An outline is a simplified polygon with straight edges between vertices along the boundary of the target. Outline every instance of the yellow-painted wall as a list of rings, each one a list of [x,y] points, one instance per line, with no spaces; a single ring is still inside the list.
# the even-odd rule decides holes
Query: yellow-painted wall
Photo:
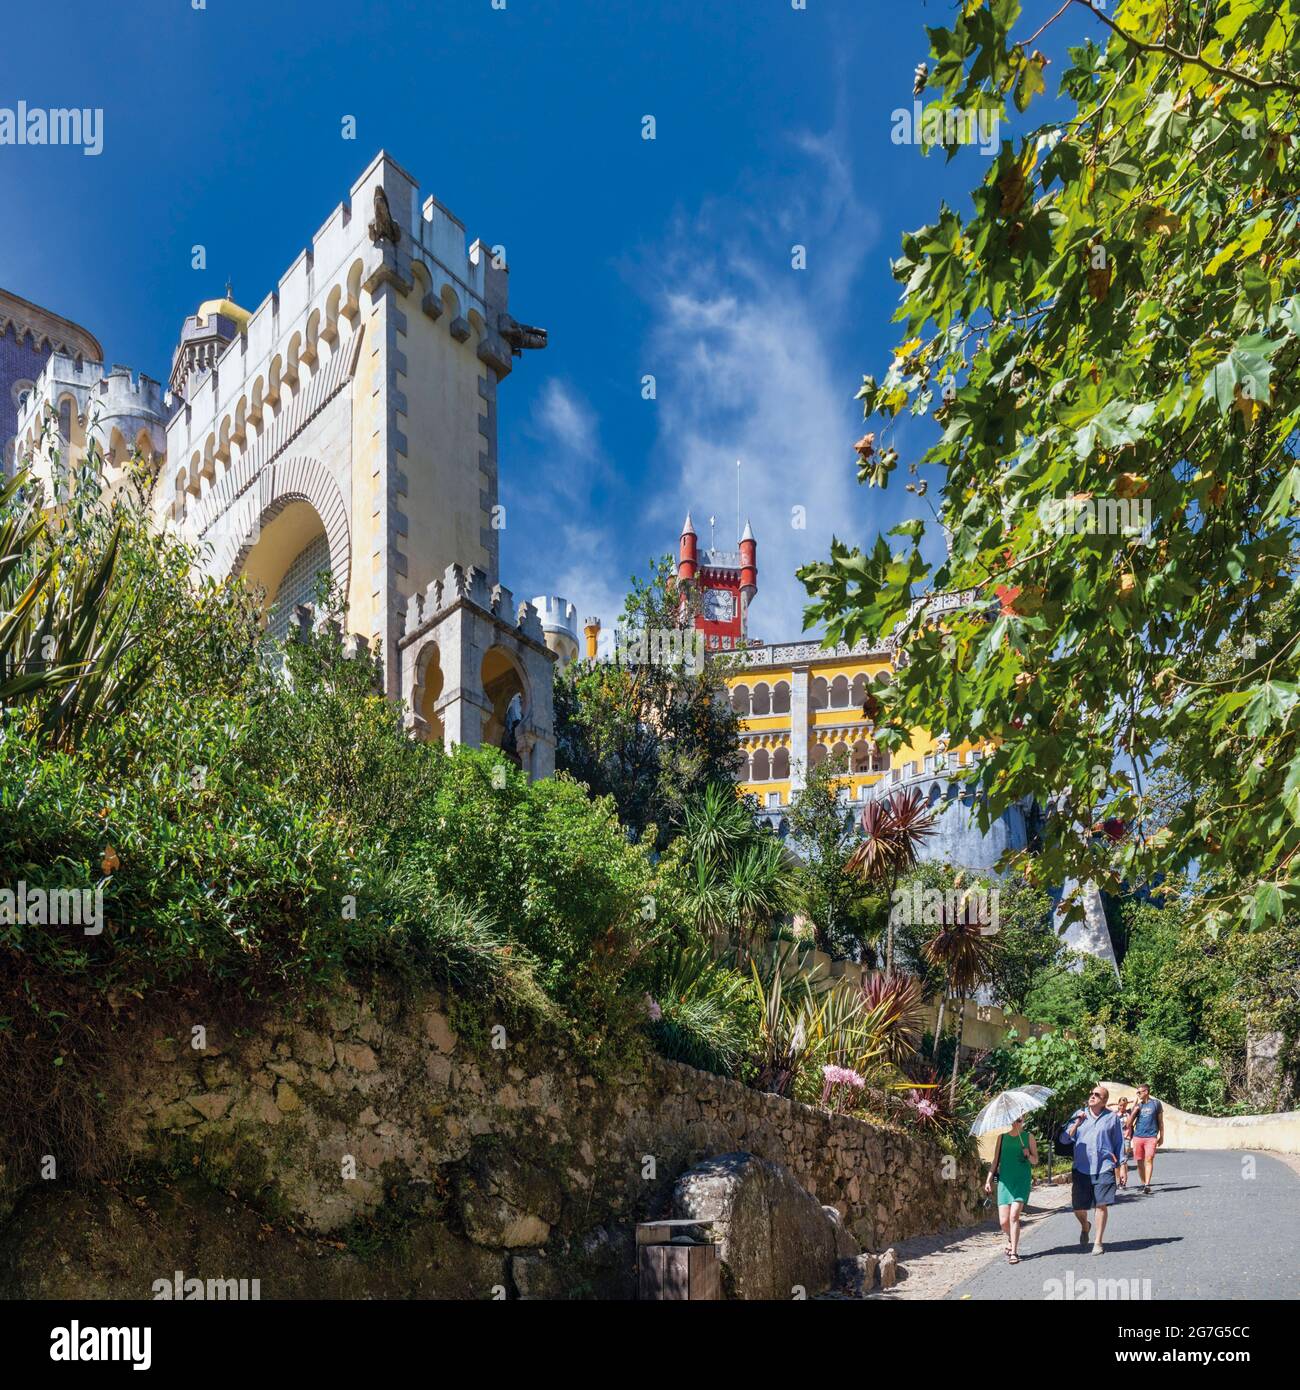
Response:
[[[489,407],[478,391],[487,370],[477,356],[479,333],[475,323],[466,342],[457,342],[447,330],[451,315],[458,311],[449,306],[436,322],[423,312],[419,282],[401,304],[407,331],[396,335],[397,348],[406,356],[406,374],[401,386],[406,402],[406,414],[397,416],[397,425],[407,440],[407,458],[396,460],[407,477],[408,494],[399,504],[413,524],[400,545],[408,560],[407,574],[399,578],[399,588],[406,594],[422,591],[431,581],[442,578],[446,567],[454,562],[482,567],[495,582],[494,566],[482,543],[481,530],[490,523],[479,498],[486,481],[478,463],[488,444],[477,425]]]
[[[869,737],[868,722],[862,718],[860,706],[851,703],[844,707],[808,710],[809,735],[824,730],[829,747],[843,741],[850,751],[855,743]],[[874,688],[879,686],[881,674],[893,672],[890,662],[877,656],[848,661],[830,656],[824,661],[814,659],[809,666],[809,683],[825,678],[828,688],[837,677],[843,676],[851,686],[857,676],[866,675]],[[754,735],[771,735],[759,744],[772,754],[778,747],[791,748],[791,714],[742,715],[739,726],[747,748],[754,749]],[[766,684],[770,691],[782,682],[793,687],[794,667],[788,666],[733,668],[723,677],[729,690],[743,684],[751,693],[757,684]],[[938,739],[927,731],[916,729],[906,747],[890,755],[891,768],[922,759],[936,750]],[[738,783],[740,792],[754,795],[764,807],[770,794],[779,792],[782,806],[788,806],[791,798],[790,779],[771,779]],[[859,788],[879,781],[884,772],[847,774],[841,785],[850,788],[850,797],[857,800]]]
[[[351,487],[352,560],[349,596],[349,625],[354,631],[371,636],[383,636],[383,595],[375,596],[376,578],[373,555],[383,545],[379,512],[380,490],[385,486],[384,376],[386,369],[384,358],[386,299],[381,296],[377,304],[363,293],[361,315],[363,339],[352,386],[352,464]]]

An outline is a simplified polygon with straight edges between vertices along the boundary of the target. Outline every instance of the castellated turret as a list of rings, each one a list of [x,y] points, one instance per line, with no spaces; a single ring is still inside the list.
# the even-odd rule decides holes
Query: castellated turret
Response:
[[[679,553],[677,569],[678,580],[684,583],[694,579],[698,570],[698,540],[689,511],[686,516],[679,542]]]
[[[739,544],[741,564],[741,594],[747,606],[757,594],[757,574],[756,541],[748,519]]]
[[[579,647],[577,620],[577,610],[574,604],[558,596],[539,596],[532,599],[532,604],[539,616],[547,647],[558,656],[560,669],[578,657]]]
[[[170,408],[170,396],[159,382],[117,364],[107,371],[102,363],[83,361],[57,353],[51,356],[28,397],[18,422],[17,459],[30,459],[36,476],[47,481],[53,453],[57,451],[65,465],[75,466],[84,460],[92,438],[97,442],[105,463],[105,481],[113,489],[126,478],[125,465],[135,450],[156,469],[166,451],[166,423]]]

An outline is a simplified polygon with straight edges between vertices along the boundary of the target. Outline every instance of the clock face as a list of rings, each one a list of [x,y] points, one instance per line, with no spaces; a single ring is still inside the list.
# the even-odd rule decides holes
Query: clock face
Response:
[[[707,589],[703,596],[703,611],[705,619],[715,622],[728,622],[733,619],[735,612],[735,598],[731,591],[723,589]]]

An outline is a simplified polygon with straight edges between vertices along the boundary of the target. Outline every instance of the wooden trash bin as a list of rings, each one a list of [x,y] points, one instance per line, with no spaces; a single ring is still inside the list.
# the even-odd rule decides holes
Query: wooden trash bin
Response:
[[[720,1247],[712,1241],[709,1223],[692,1220],[668,1220],[638,1224],[636,1231],[639,1300],[721,1300],[721,1274]]]

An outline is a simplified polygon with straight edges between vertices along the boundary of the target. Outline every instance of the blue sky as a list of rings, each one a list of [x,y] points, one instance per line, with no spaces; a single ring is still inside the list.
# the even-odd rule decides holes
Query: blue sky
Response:
[[[798,636],[804,597],[793,568],[826,553],[832,533],[865,545],[917,505],[898,475],[885,494],[857,487],[851,445],[864,428],[854,394],[864,372],[882,373],[897,340],[890,261],[902,232],[931,219],[944,195],[963,207],[984,163],[973,148],[950,164],[890,141],[892,110],[911,106],[912,68],[927,54],[923,26],[946,22],[948,0],[809,0],[801,11],[788,0],[505,0],[350,0],[142,0],[119,6],[66,0],[9,7],[0,59],[0,106],[103,106],[106,148],[96,159],[73,149],[0,148],[0,284],[81,322],[101,339],[107,358],[165,379],[181,318],[230,279],[242,304],[257,305],[380,147],[385,148],[485,242],[506,244],[515,317],[549,329],[550,347],[520,359],[500,395],[503,579],[519,596],[557,592],[610,623],[632,572],[673,547],[688,506],[705,540],[714,513],[719,545],[735,538],[735,459],[743,459],[743,504],[759,541],[759,587],[750,634],[772,642]],[[905,463],[926,446],[927,426],[908,423],[894,436]],[[1057,7],[1026,0],[1032,28]],[[193,244],[207,246],[208,271],[190,269]],[[806,246],[807,270],[791,268],[793,245]],[[357,140],[340,138],[344,116],[356,116]],[[657,399],[642,399],[644,375],[656,376]],[[642,140],[643,116],[655,117],[656,140]],[[804,508],[806,529],[792,527],[792,508]]]

